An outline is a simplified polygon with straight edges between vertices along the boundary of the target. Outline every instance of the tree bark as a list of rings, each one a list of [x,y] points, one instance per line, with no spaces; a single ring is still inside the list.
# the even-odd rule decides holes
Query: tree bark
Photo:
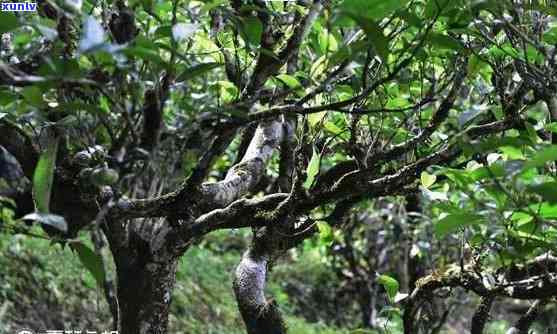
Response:
[[[167,333],[169,311],[172,293],[175,282],[175,275],[178,259],[173,259],[166,262],[159,263],[151,262],[143,262],[121,263],[117,264],[118,280],[117,290],[119,305],[119,315],[120,319],[118,329],[120,334],[159,334]]]
[[[162,334],[167,333],[169,311],[172,293],[174,287],[176,270],[179,257],[166,252],[166,248],[163,243],[156,243],[152,240],[148,241],[139,236],[139,233],[131,232],[129,236],[129,242],[126,247],[113,249],[117,275],[117,287],[119,322],[118,328],[119,334]]]
[[[264,253],[260,253],[251,248],[245,254],[237,268],[234,283],[234,289],[239,309],[245,324],[246,328],[248,334],[285,334],[287,331],[276,303],[272,300],[267,300],[264,294],[264,290],[266,282],[267,268],[269,260],[269,255]]]

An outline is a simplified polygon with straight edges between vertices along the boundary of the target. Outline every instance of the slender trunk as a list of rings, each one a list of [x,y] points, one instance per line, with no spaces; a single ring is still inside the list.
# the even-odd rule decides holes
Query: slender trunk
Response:
[[[136,256],[132,262],[128,258],[122,261],[116,261],[118,274],[117,287],[119,310],[119,334],[167,334],[169,310],[178,259],[173,258],[160,262],[151,262],[143,261]]]

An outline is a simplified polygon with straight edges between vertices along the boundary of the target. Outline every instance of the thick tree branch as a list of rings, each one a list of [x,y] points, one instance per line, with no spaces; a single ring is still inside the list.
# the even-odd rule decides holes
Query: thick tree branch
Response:
[[[271,121],[262,124],[258,127],[250,144],[245,154],[240,163],[232,167],[228,172],[224,180],[214,183],[209,183],[201,185],[201,193],[207,204],[201,204],[205,207],[224,207],[238,198],[246,194],[255,187],[264,174],[267,163],[282,140],[283,134],[283,128],[281,123],[277,121]]]

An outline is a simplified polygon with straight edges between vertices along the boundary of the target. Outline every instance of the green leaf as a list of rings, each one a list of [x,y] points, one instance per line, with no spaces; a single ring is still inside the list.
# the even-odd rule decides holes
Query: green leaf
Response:
[[[428,18],[432,18],[445,12],[447,12],[447,9],[451,7],[451,0],[429,0],[426,5],[425,8],[424,13],[427,19]]]
[[[557,205],[546,202],[542,202],[544,203],[537,203],[529,206],[533,211],[537,213],[543,218],[549,219],[553,219],[557,218]]]
[[[321,221],[317,223],[317,227],[319,232],[319,240],[326,246],[330,246],[334,240],[334,237],[333,232],[331,227],[327,222]]]
[[[436,182],[436,175],[432,175],[424,171],[421,174],[421,178],[420,176],[422,186],[427,189]]]
[[[278,79],[290,88],[293,89],[299,88],[302,86],[300,82],[294,76],[286,74],[281,74],[276,76],[277,80]]]
[[[557,133],[557,122],[553,122],[548,124],[545,126],[545,129],[554,133]]]
[[[323,53],[332,52],[336,52],[338,49],[338,44],[333,34],[329,33],[326,29],[321,29],[319,32],[318,39],[320,51]]]
[[[324,128],[331,133],[335,135],[340,135],[341,138],[345,137],[341,135],[343,132],[343,130],[339,127],[332,121],[326,121],[324,124]]]
[[[30,87],[25,87],[21,92],[21,94],[26,102],[33,106],[40,107],[44,106],[45,104],[44,99],[43,101],[42,91],[39,87],[35,86],[28,86]]]
[[[342,4],[342,10],[346,13],[364,18],[373,20],[378,19],[382,19],[399,9],[405,6],[408,2],[408,0],[345,0]]]
[[[46,213],[34,212],[36,213],[31,213],[24,216],[21,220],[27,220],[39,222],[39,223],[53,227],[65,233],[67,232],[68,228],[67,224],[64,217],[58,215]]]
[[[5,106],[17,100],[17,95],[11,92],[7,91],[0,91],[0,106]]]
[[[429,41],[433,44],[432,45],[436,46],[441,49],[459,50],[462,49],[462,46],[457,40],[450,36],[442,34],[436,33],[431,33],[428,37]]]
[[[550,30],[543,34],[543,38],[542,36],[543,41],[549,44],[557,44],[557,26],[550,29]]]
[[[12,31],[12,30],[16,29],[19,25],[17,18],[14,13],[10,12],[0,12],[0,34],[1,34]]]
[[[450,214],[439,220],[435,225],[435,233],[441,237],[460,228],[473,225],[479,224],[485,221],[484,220],[483,217],[479,215],[464,213],[459,213],[457,214]]]
[[[59,137],[49,134],[45,148],[40,157],[34,172],[33,179],[33,196],[36,208],[38,212],[48,213],[53,179],[55,168],[56,158],[58,147]]]
[[[194,78],[204,74],[209,71],[216,68],[221,66],[221,64],[219,63],[213,62],[209,62],[207,63],[203,63],[192,66],[186,69],[180,74],[176,80],[176,82],[180,82],[193,79]]]
[[[415,14],[411,11],[410,10],[406,10],[401,13],[400,14],[399,16],[410,25],[416,27],[421,27],[422,23],[422,20]]]
[[[389,51],[389,47],[388,49],[389,41],[384,34],[382,29],[375,21],[363,19],[357,16],[351,17],[359,24],[366,34],[368,41],[372,44],[374,48],[376,53],[384,60],[388,59]]]
[[[261,22],[257,17],[253,16],[248,17],[243,19],[242,23],[244,35],[247,42],[252,45],[259,45],[261,41],[261,37],[263,30],[263,26]]]
[[[155,36],[157,36],[157,38],[168,38],[172,37],[172,26],[170,25],[161,25],[163,26],[159,26],[155,32]]]
[[[524,122],[524,126],[529,137],[531,142],[534,143],[538,143],[542,142],[542,141],[537,134],[536,130],[530,122]]]
[[[207,13],[212,9],[224,4],[228,2],[227,0],[206,0],[208,1],[203,1],[204,5],[201,7],[200,12],[203,13]]]
[[[124,50],[124,54],[130,57],[137,57],[143,59],[143,60],[152,62],[156,64],[164,65],[165,63],[163,59],[160,56],[158,49],[153,48],[149,48],[141,46],[134,46],[128,48]]]
[[[489,68],[488,64],[484,62],[481,58],[476,55],[471,55],[467,65],[468,67],[468,73],[469,77],[475,77],[475,75],[479,72],[484,73],[485,69],[489,69]]]
[[[105,272],[102,257],[94,252],[94,251],[82,243],[80,242],[70,243],[70,247],[78,254],[80,261],[85,267],[93,276],[98,285],[101,286],[104,284],[105,278]]]
[[[308,114],[308,121],[309,125],[313,128],[317,126],[323,119],[326,115],[327,112],[325,111],[321,112],[313,113]]]
[[[548,162],[557,160],[557,145],[552,145],[544,148],[539,151],[524,164],[523,170],[526,170],[532,168],[540,167],[544,166]]]
[[[113,169],[105,167],[100,167],[102,168],[97,168],[93,170],[89,178],[92,184],[99,186],[112,185],[118,181],[119,175],[117,171]]]
[[[554,182],[548,182],[536,185],[532,185],[527,188],[529,191],[535,193],[539,195],[546,201],[552,203],[557,203],[557,182],[553,181]]]
[[[399,290],[399,284],[397,280],[390,276],[386,275],[381,275],[377,278],[377,282],[383,286],[387,293],[390,302],[394,302],[395,297],[397,294]]]
[[[225,103],[229,103],[233,101],[237,98],[239,93],[238,89],[232,82],[228,81],[217,81],[215,85],[219,92],[220,96]]]
[[[315,178],[319,172],[320,166],[320,155],[314,146],[312,156],[308,165],[306,173],[307,175],[306,182],[305,180],[304,187],[308,190],[312,185],[315,179]]]

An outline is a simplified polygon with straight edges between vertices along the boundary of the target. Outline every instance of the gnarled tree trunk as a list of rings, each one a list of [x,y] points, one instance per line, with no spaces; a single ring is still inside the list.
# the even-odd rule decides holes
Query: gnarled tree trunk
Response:
[[[120,320],[118,329],[120,334],[150,334],[167,333],[169,311],[172,293],[175,281],[175,273],[178,259],[170,259],[162,263],[134,261],[117,264],[119,312]]]
[[[168,247],[169,233],[168,223],[164,221],[155,222],[148,220],[136,223],[131,222],[125,225],[128,229],[117,231],[122,222],[114,220],[109,222],[112,232],[107,234],[115,262],[117,277],[118,323],[118,330],[120,334],[160,334],[167,333],[168,327],[168,319],[172,293],[175,283],[177,267],[180,253],[175,253]]]

